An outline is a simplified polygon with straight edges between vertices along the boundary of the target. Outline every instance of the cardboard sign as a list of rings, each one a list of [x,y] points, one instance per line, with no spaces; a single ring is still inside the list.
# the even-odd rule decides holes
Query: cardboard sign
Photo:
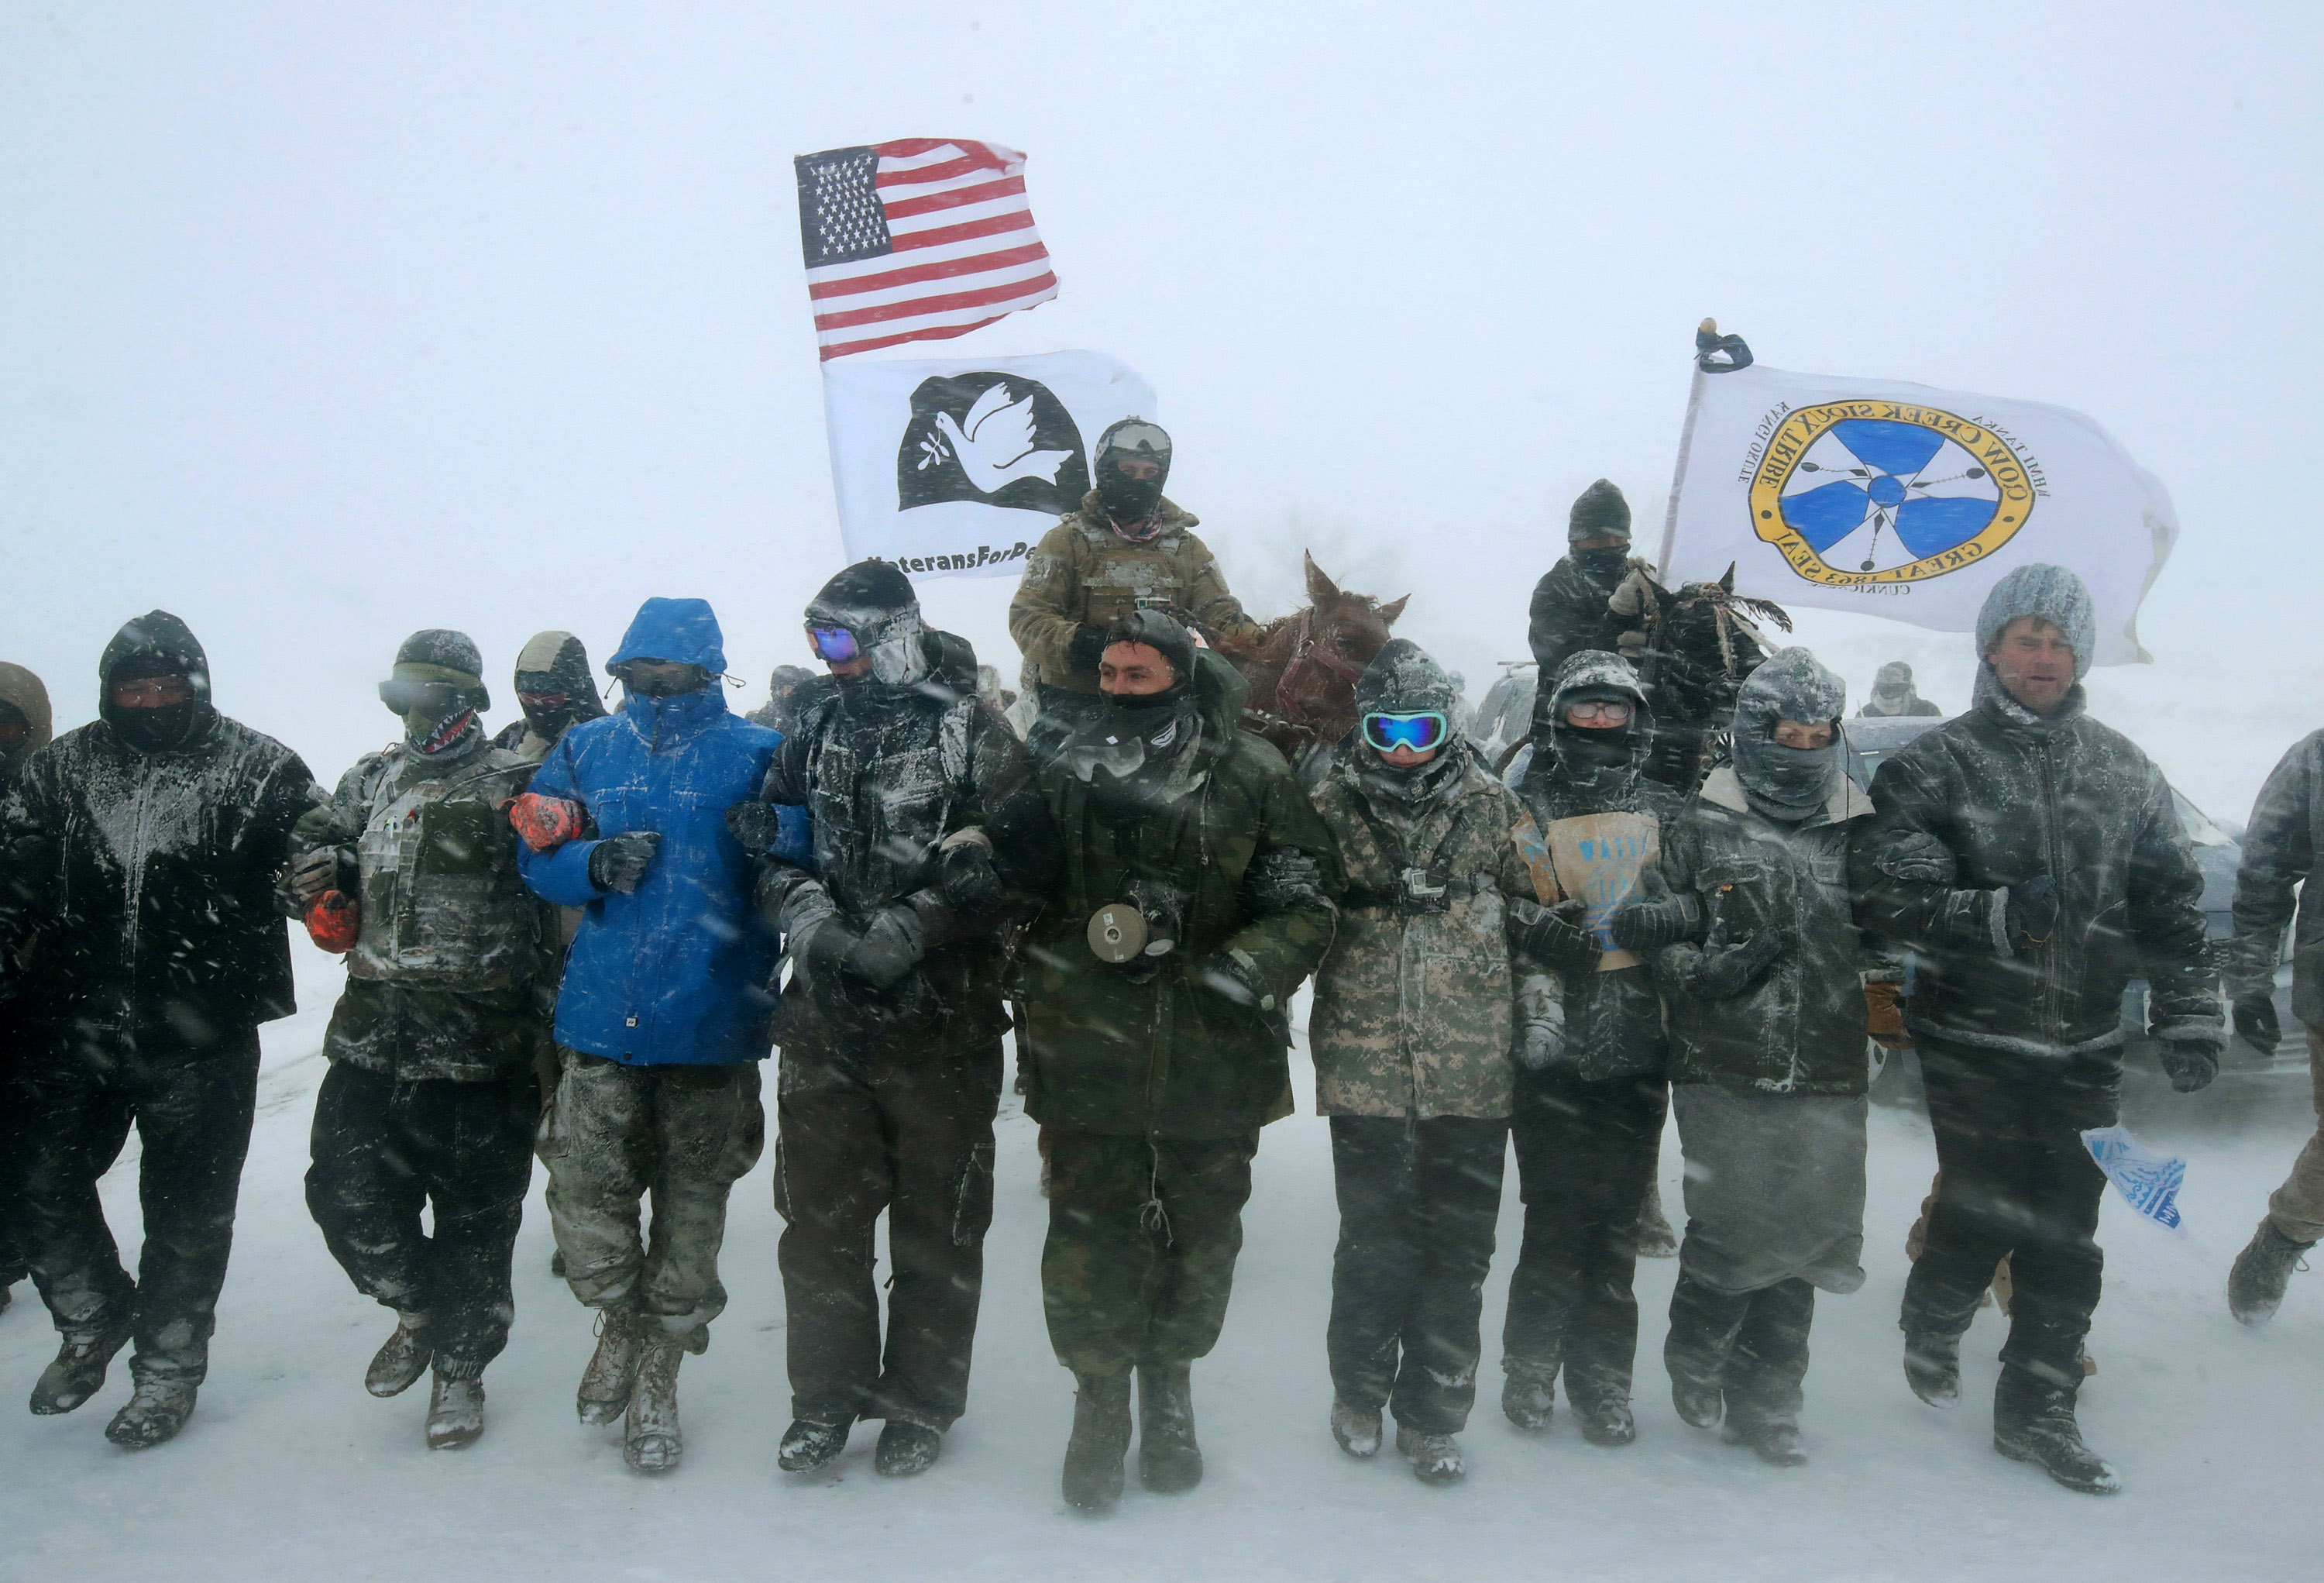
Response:
[[[1659,823],[1653,816],[1631,813],[1603,813],[1551,821],[1545,833],[1528,817],[1512,833],[1529,871],[1539,903],[1553,907],[1572,898],[1586,903],[1584,927],[1595,933],[1602,951],[1597,970],[1602,972],[1639,965],[1641,958],[1615,946],[1606,923],[1611,913],[1635,893],[1642,870],[1659,857]]]

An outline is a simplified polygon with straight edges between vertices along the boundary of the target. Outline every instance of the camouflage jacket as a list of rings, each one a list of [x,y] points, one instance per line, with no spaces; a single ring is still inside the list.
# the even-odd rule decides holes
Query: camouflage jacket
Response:
[[[357,871],[359,939],[347,957],[348,984],[325,1035],[326,1058],[406,1079],[490,1080],[529,1060],[542,1032],[548,976],[558,941],[554,911],[523,886],[515,864],[516,836],[505,817],[505,803],[525,789],[535,765],[486,744],[448,765],[414,764],[399,743],[359,761],[341,780],[330,801],[309,812],[293,829],[290,844],[293,862],[318,846],[342,847],[342,866]]]
[[[1511,1112],[1514,1069],[1511,1058],[1513,965],[1504,929],[1512,900],[1533,907],[1534,888],[1517,838],[1531,823],[1517,800],[1471,755],[1458,782],[1412,813],[1388,809],[1368,795],[1359,766],[1343,760],[1314,794],[1315,807],[1337,841],[1346,880],[1338,933],[1319,970],[1309,1039],[1317,1073],[1317,1109],[1327,1116],[1503,1117]],[[1402,878],[1406,868],[1424,869],[1446,891],[1441,912],[1404,903]]]
[[[1164,525],[1151,540],[1132,543],[1112,532],[1093,491],[1076,513],[1062,518],[1032,551],[1009,613],[1010,632],[1043,685],[1084,693],[1097,691],[1095,672],[1073,671],[1067,653],[1077,629],[1084,625],[1102,625],[1139,606],[1175,606],[1222,637],[1254,636],[1259,629],[1228,589],[1214,557],[1193,530],[1199,520],[1166,499],[1160,511]]]

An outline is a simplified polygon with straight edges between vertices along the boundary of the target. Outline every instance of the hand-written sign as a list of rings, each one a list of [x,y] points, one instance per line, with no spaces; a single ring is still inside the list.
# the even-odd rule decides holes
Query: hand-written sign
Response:
[[[1630,813],[1604,813],[1553,820],[1544,832],[1529,819],[1521,822],[1515,832],[1520,853],[1527,865],[1538,901],[1546,907],[1578,899],[1585,904],[1583,926],[1595,935],[1602,952],[1597,969],[1601,972],[1639,965],[1640,958],[1615,946],[1607,923],[1612,912],[1636,893],[1642,871],[1659,857],[1659,823],[1653,816]]]

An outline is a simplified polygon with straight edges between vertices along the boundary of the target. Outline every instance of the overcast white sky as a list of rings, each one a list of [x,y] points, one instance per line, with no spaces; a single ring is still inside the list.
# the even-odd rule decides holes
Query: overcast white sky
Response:
[[[1602,473],[1657,522],[1684,403],[1692,325],[1713,313],[1773,365],[2056,402],[2092,413],[2173,489],[2185,535],[2141,623],[2155,668],[2104,674],[2093,695],[2200,800],[2238,818],[2267,762],[2317,721],[2316,514],[2305,487],[2319,424],[2319,14],[2315,6],[2043,5],[30,5],[0,3],[0,650],[46,677],[65,725],[93,712],[95,656],[121,620],[159,604],[186,616],[211,651],[221,706],[296,745],[327,779],[396,729],[371,691],[401,635],[422,625],[468,629],[503,695],[517,644],[540,626],[574,627],[600,660],[646,594],[711,597],[754,704],[770,663],[798,659],[803,601],[839,563],[789,159],[810,150],[908,135],[973,136],[1020,148],[1063,296],[956,345],[1003,354],[1086,346],[1121,356],[1153,382],[1179,448],[1172,482],[1256,612],[1288,608],[1303,545],[1356,588],[1416,595],[1405,629],[1483,684],[1492,659],[1522,654],[1525,596],[1562,545],[1564,503]],[[1830,615],[1802,626],[1861,691],[1878,659],[1914,656],[1941,702],[1965,697],[1966,643]],[[927,608],[1014,674],[999,580],[924,584]]]

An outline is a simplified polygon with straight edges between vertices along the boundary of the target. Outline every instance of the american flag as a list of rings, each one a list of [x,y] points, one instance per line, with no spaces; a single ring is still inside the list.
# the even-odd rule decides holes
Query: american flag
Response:
[[[796,158],[803,248],[821,356],[824,360],[912,340],[950,338],[1056,296],[1058,287],[1025,196],[1023,153],[974,141],[918,138],[826,151]]]

